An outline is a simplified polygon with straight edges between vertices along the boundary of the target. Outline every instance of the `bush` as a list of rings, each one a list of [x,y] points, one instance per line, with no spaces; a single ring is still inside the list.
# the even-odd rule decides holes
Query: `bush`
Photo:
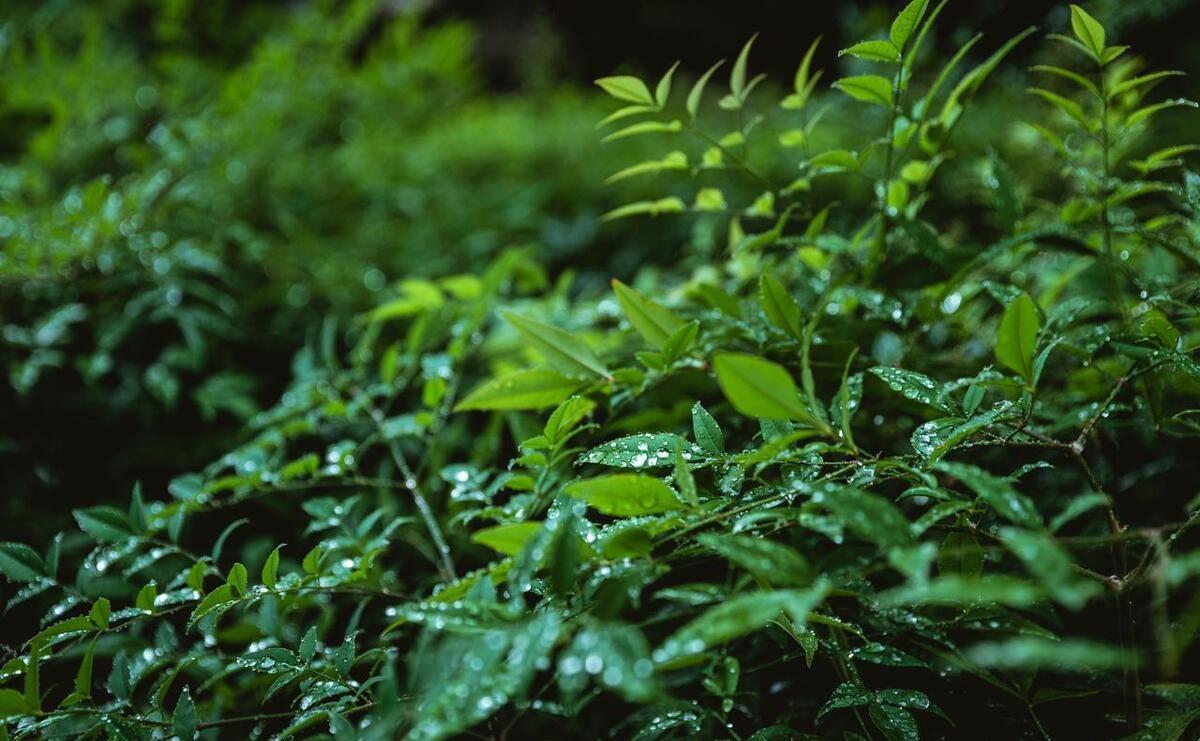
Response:
[[[147,39],[123,35],[122,3],[55,20],[49,28],[14,23],[3,54],[6,71],[0,123],[14,150],[0,177],[0,364],[6,371],[0,402],[12,424],[0,433],[0,466],[22,470],[9,483],[3,518],[14,522],[31,514],[27,503],[69,491],[71,505],[114,500],[137,477],[163,486],[170,476],[201,464],[237,442],[240,424],[276,398],[287,382],[291,357],[326,316],[345,323],[377,302],[390,277],[439,275],[483,263],[507,244],[541,241],[546,261],[604,264],[622,259],[620,234],[597,235],[606,198],[600,182],[619,153],[588,155],[600,102],[565,88],[538,88],[522,96],[488,96],[469,57],[474,35],[463,23],[428,24],[411,13],[393,18],[364,46],[373,2],[338,6],[315,2],[273,18],[261,40],[208,56],[179,53],[178,25],[219,26],[224,19],[181,21],[163,8]]]
[[[1149,146],[1155,116],[1195,102],[1147,97],[1172,74],[1147,72],[1081,8],[1038,68],[1036,120],[1012,122],[1010,150],[1059,163],[1059,179],[1023,178],[997,150],[953,149],[976,94],[1028,31],[963,71],[978,42],[937,66],[920,53],[941,6],[913,0],[880,38],[843,50],[872,69],[833,82],[879,130],[859,143],[823,131],[810,48],[772,125],[752,110],[763,79],[749,75],[749,42],[729,68],[729,91],[708,111],[715,71],[681,92],[671,70],[652,86],[631,75],[597,81],[620,104],[607,138],[669,141],[660,153],[621,172],[618,181],[658,172],[653,195],[611,210],[606,218],[693,213],[693,250],[676,265],[603,292],[551,276],[528,248],[503,251],[479,274],[404,280],[345,334],[328,331],[296,360],[293,381],[276,406],[252,418],[249,439],[203,470],[174,480],[164,501],[134,492],[128,509],[102,505],[75,511],[80,531],[37,550],[14,542],[0,546],[0,570],[23,587],[9,602],[10,615],[44,616],[4,667],[0,707],[15,736],[215,737],[225,732],[344,738],[581,737],[677,738],[1184,737],[1197,717],[1198,686],[1189,683],[1197,597],[1195,418],[1200,177],[1182,167],[1193,146]],[[944,202],[933,187],[951,175],[960,193]]]

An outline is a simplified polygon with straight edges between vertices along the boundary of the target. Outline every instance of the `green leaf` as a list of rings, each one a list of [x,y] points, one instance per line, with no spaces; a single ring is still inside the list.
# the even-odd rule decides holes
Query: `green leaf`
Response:
[[[896,367],[877,366],[868,370],[882,380],[893,390],[912,400],[935,407],[944,411],[951,411],[942,399],[944,391],[943,386],[921,373]]]
[[[725,61],[721,60],[712,65],[693,85],[686,100],[686,109],[693,121],[696,117],[704,90],[710,78]]]
[[[999,515],[1012,522],[1025,527],[1039,530],[1043,528],[1043,522],[1040,514],[1030,499],[1016,491],[1007,479],[997,477],[975,466],[955,462],[941,461],[934,465],[936,469],[959,480],[973,491]]]
[[[894,504],[881,496],[851,487],[830,486],[813,494],[809,501],[829,509],[851,532],[884,548],[904,547],[912,542],[908,520]]]
[[[191,741],[196,737],[197,722],[196,709],[190,693],[190,689],[185,686],[180,694],[172,715],[171,727],[174,734],[184,741]]]
[[[685,322],[671,311],[631,288],[617,279],[612,279],[612,286],[622,310],[632,326],[649,344],[661,348],[674,333],[684,326]]]
[[[955,531],[948,534],[941,544],[938,556],[938,569],[940,573],[956,574],[977,579],[982,574],[984,566],[984,552],[977,538],[969,533]]]
[[[26,701],[21,692],[13,689],[0,689],[0,719],[30,714],[32,710]]]
[[[682,457],[687,461],[704,456],[703,450],[680,437],[670,433],[640,433],[608,441],[582,454],[578,459],[578,463],[594,463],[609,466],[634,469],[674,466],[673,458],[675,451],[681,448]]]
[[[277,583],[277,578],[280,561],[280,550],[282,546],[277,546],[271,552],[265,560],[261,572],[261,581],[268,589],[275,590]]]
[[[1022,293],[1006,307],[999,328],[995,348],[996,358],[1001,364],[1017,373],[1028,383],[1032,383],[1034,358],[1040,326],[1040,320],[1036,306],[1028,294]]]
[[[683,456],[685,442],[681,439],[674,456],[674,482],[679,491],[681,498],[689,505],[695,507],[700,505],[697,487],[687,461]]]
[[[673,75],[680,64],[677,60],[660,79],[656,87],[655,94],[655,103],[660,108],[664,107],[668,101],[671,89]]]
[[[580,387],[581,381],[547,369],[524,369],[507,373],[484,382],[467,394],[455,407],[455,412],[475,410],[498,411],[539,409],[559,404]]]
[[[888,109],[893,106],[892,83],[885,78],[877,75],[861,75],[842,78],[833,83],[834,87],[841,90],[855,99],[865,102],[876,104]]]
[[[609,142],[633,136],[656,133],[673,133],[682,130],[682,122],[675,120],[670,122],[650,121],[644,121],[632,124],[609,134],[603,138],[601,142]]]
[[[759,289],[759,298],[764,314],[771,323],[788,333],[795,339],[802,339],[804,332],[801,309],[799,305],[776,277],[765,272],[760,276]]]
[[[796,629],[806,624],[809,612],[822,602],[829,588],[823,583],[806,590],[784,590],[756,592],[735,596],[710,609],[671,635],[654,654],[655,661],[660,665],[672,663],[700,653],[745,635],[758,631],[785,613]]]
[[[28,546],[21,543],[9,542],[0,543],[0,572],[13,581],[32,581],[47,576],[46,568],[37,552]]]
[[[726,445],[724,435],[719,425],[709,412],[702,406],[700,402],[696,402],[692,408],[692,419],[693,435],[696,441],[705,452],[713,456],[719,456],[724,454]]]
[[[862,41],[838,52],[839,57],[848,54],[864,60],[891,63],[899,62],[901,57],[898,49],[891,41],[883,40]]]
[[[809,422],[813,419],[802,398],[793,379],[782,366],[756,356],[738,353],[725,353],[715,356],[713,363],[719,384],[726,397],[741,414],[762,419],[789,419]]]
[[[759,34],[756,33],[748,40],[741,50],[731,71],[730,82],[730,90],[734,97],[741,100],[746,92],[746,74],[748,59],[748,55],[753,44]]]
[[[601,513],[621,517],[663,513],[678,510],[684,506],[673,490],[659,479],[639,474],[615,474],[573,482],[565,487],[565,493],[572,497],[582,500]]]
[[[157,595],[157,588],[155,582],[150,582],[143,586],[139,591],[135,599],[135,607],[146,612],[154,612]]]
[[[98,637],[93,639],[89,643],[76,674],[74,689],[74,695],[79,698],[87,698],[91,697],[94,651]]]
[[[564,373],[572,375],[596,376],[608,380],[612,380],[608,370],[596,357],[592,350],[577,336],[551,325],[507,311],[502,311],[502,316],[554,367]]]
[[[697,536],[697,542],[769,584],[784,586],[800,586],[810,583],[812,576],[812,570],[807,560],[793,548],[765,538],[737,535],[721,535],[708,533]]]
[[[80,528],[98,542],[122,542],[135,536],[125,513],[111,506],[103,505],[85,509],[74,510],[73,515]]]
[[[1106,34],[1102,25],[1077,5],[1071,4],[1070,9],[1072,30],[1081,43],[1090,51],[1098,62],[1103,56],[1106,46]]]
[[[604,688],[617,693],[630,702],[645,703],[661,694],[654,673],[654,666],[650,658],[650,650],[645,638],[636,627],[614,622],[595,622],[577,632],[571,643],[558,655],[558,681],[565,694],[571,697],[577,696],[586,688],[589,676]]]
[[[1028,572],[1040,582],[1053,599],[1072,610],[1079,610],[1091,599],[1101,592],[1100,585],[1075,574],[1073,560],[1051,537],[1043,533],[1008,527],[1001,529],[1000,536],[1007,546],[1024,564]]]
[[[110,601],[106,598],[101,597],[94,602],[89,613],[89,618],[94,625],[102,630],[106,630],[109,626],[111,611],[111,606]]]
[[[919,741],[920,737],[917,721],[909,711],[904,708],[881,702],[871,703],[867,713],[875,725],[890,741]]]
[[[207,594],[196,607],[189,619],[189,624],[193,624],[219,608],[237,601],[229,584],[223,584]]]
[[[927,7],[928,0],[912,0],[896,17],[890,27],[889,38],[896,49],[906,52],[908,43]]]
[[[240,597],[246,594],[248,583],[248,574],[247,569],[242,563],[235,563],[229,570],[227,578],[227,584],[232,587],[234,594]]]
[[[642,201],[621,206],[606,213],[602,217],[603,222],[636,215],[646,215],[655,216],[665,213],[679,213],[687,210],[687,206],[680,198],[672,196],[654,201]]]
[[[655,105],[655,101],[645,83],[638,78],[631,76],[611,76],[598,79],[594,82],[611,96],[620,100],[637,104],[648,105]]]
[[[540,522],[520,522],[494,526],[483,529],[471,534],[471,541],[488,547],[504,555],[513,556],[520,552],[528,540],[536,534],[544,524]]]
[[[320,573],[321,563],[325,552],[323,546],[317,545],[306,554],[302,560],[302,568],[305,573],[316,576]]]
[[[298,655],[301,661],[307,664],[312,660],[316,653],[317,641],[317,631],[316,626],[311,626],[302,637],[298,649]]]

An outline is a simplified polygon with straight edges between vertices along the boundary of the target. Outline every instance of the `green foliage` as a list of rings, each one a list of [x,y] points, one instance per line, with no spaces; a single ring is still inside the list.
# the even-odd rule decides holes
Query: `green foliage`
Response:
[[[35,623],[0,671],[0,719],[9,737],[209,738],[228,731],[287,737],[731,738],[1184,737],[1197,717],[1199,690],[1186,670],[1198,624],[1197,497],[1200,187],[1183,143],[1143,154],[1158,105],[1145,99],[1154,83],[1092,17],[1073,7],[1067,49],[1086,52],[1092,78],[1049,64],[1070,90],[1041,89],[1021,140],[1031,158],[1060,158],[1061,177],[1024,179],[999,152],[950,143],[982,85],[1027,32],[960,73],[973,41],[926,81],[922,42],[943,6],[913,0],[893,20],[887,38],[853,44],[846,54],[891,76],[849,74],[833,84],[878,130],[858,142],[824,133],[817,94],[811,45],[771,124],[755,107],[769,83],[750,73],[752,38],[731,64],[728,94],[703,107],[711,67],[676,111],[673,66],[654,85],[631,75],[602,78],[598,86],[621,103],[619,138],[660,142],[655,162],[681,162],[607,216],[691,219],[694,253],[628,281],[551,280],[532,248],[502,249],[473,275],[415,278],[382,289],[375,308],[340,334],[331,327],[296,359],[291,384],[273,406],[248,420],[243,441],[155,496],[135,488],[129,508],[99,503],[73,512],[80,531],[44,547],[0,543],[0,571],[16,588],[6,609]],[[983,195],[971,210],[935,196],[944,167]]]

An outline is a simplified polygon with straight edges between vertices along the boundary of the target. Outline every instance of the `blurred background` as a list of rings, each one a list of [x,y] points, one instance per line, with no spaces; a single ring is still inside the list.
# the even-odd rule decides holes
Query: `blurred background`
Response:
[[[171,478],[204,465],[239,441],[245,422],[280,395],[302,350],[335,335],[407,277],[475,271],[504,246],[532,244],[551,277],[572,270],[584,287],[706,256],[712,241],[688,219],[629,220],[600,224],[601,213],[664,187],[629,181],[606,187],[607,174],[658,153],[655,143],[636,138],[601,145],[595,123],[615,107],[590,82],[621,71],[656,79],[677,59],[683,84],[760,32],[750,67],[769,74],[761,107],[772,108],[813,37],[825,35],[816,60],[830,79],[853,68],[836,50],[884,29],[900,3],[840,0],[826,3],[518,0],[372,1],[137,0],[9,2],[0,9],[0,482],[0,539],[40,540],[67,524],[72,506],[125,499],[137,480],[155,497]],[[1200,70],[1200,45],[1186,42],[1200,24],[1200,3],[1188,0],[1098,0],[1087,5],[1116,38],[1158,68]],[[986,87],[959,136],[1028,170],[1055,166],[1034,153],[1019,130],[1020,111],[1036,105],[1025,92],[1028,65],[1057,53],[1040,36],[1023,44]],[[944,58],[981,30],[980,58],[1029,25],[1056,32],[1068,26],[1067,2],[950,1],[931,49]],[[829,95],[831,130],[853,139],[878,122]],[[971,188],[962,189],[951,171],[936,202],[970,214]],[[1165,95],[1197,95],[1194,81],[1185,77],[1161,88]],[[787,173],[796,163],[770,160],[757,165]]]

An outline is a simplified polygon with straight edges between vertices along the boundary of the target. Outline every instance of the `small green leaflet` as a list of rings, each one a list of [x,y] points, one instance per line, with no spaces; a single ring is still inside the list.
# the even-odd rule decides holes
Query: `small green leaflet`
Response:
[[[261,570],[261,582],[269,589],[275,589],[277,582],[277,577],[280,559],[280,546],[276,546],[271,552],[265,560],[264,564]]]
[[[197,718],[195,706],[190,693],[190,689],[185,686],[180,695],[172,715],[172,730],[175,735],[185,741],[191,741],[196,735]]]
[[[1074,571],[1072,558],[1049,536],[1044,533],[1009,527],[1000,530],[1001,537],[1007,547],[1022,561],[1030,575],[1036,578],[1051,597],[1068,608],[1077,611],[1100,592],[1100,584],[1086,580]]]
[[[742,535],[720,535],[706,532],[696,539],[701,545],[714,551],[731,562],[769,584],[783,586],[800,586],[811,582],[812,572],[808,561],[793,548],[768,539]]]
[[[1078,39],[1092,54],[1098,61],[1103,58],[1106,45],[1106,33],[1102,25],[1077,5],[1072,4],[1070,8],[1072,29]]]
[[[653,301],[618,280],[612,279],[612,286],[624,314],[636,331],[651,345],[661,348],[674,333],[684,326],[685,322],[668,309]]]
[[[799,305],[778,279],[769,273],[763,273],[760,278],[759,289],[759,299],[764,314],[770,322],[790,335],[795,339],[802,339],[804,331],[801,309]]]
[[[726,397],[741,414],[762,419],[785,419],[812,422],[812,416],[804,402],[791,375],[780,365],[756,356],[739,353],[725,353],[715,356],[713,363],[719,384]]]
[[[1040,323],[1037,308],[1028,294],[1023,293],[1007,305],[1000,324],[995,347],[996,358],[1003,365],[1014,371],[1027,382],[1031,382],[1033,377],[1033,365]]]
[[[578,463],[593,463],[616,467],[637,469],[659,467],[669,467],[674,465],[674,456],[677,449],[682,446],[681,455],[685,461],[704,456],[704,451],[680,437],[669,433],[638,433],[606,442],[580,455],[578,459]]]
[[[890,27],[889,38],[897,50],[907,51],[908,42],[921,19],[928,4],[928,0],[912,0],[897,16]]]
[[[612,76],[598,79],[594,82],[611,96],[619,100],[632,103],[652,106],[656,103],[644,81],[632,76]]]
[[[611,380],[608,370],[596,357],[592,350],[575,335],[553,326],[509,311],[502,311],[502,316],[554,367],[564,373],[577,376],[596,376],[607,380]]]
[[[818,491],[812,495],[810,501],[828,508],[851,532],[884,548],[908,546],[912,541],[908,520],[894,504],[881,496],[851,487],[840,487],[832,486],[827,489]]]
[[[838,52],[839,56],[848,54],[869,61],[892,63],[900,61],[900,53],[896,46],[890,41],[884,40],[873,40],[859,42]]]
[[[690,91],[686,101],[686,109],[693,121],[696,117],[704,90],[710,78],[725,61],[721,60],[712,65],[694,84]]]
[[[674,633],[652,655],[658,665],[668,664],[698,654],[742,636],[758,631],[785,613],[795,627],[801,627],[806,623],[808,615],[824,598],[828,590],[828,585],[822,582],[806,590],[785,590],[753,592],[736,596],[710,609]]]
[[[696,402],[692,409],[692,417],[693,435],[696,441],[705,452],[714,456],[724,455],[725,450],[725,440],[724,435],[719,425],[709,412],[702,406],[700,402]]]
[[[833,86],[860,101],[871,103],[890,109],[893,103],[892,83],[885,78],[877,75],[862,75],[842,78],[834,82]]]
[[[95,601],[90,610],[89,617],[92,623],[98,628],[105,631],[109,626],[111,611],[110,601],[106,598],[101,597]]]
[[[472,542],[484,545],[502,554],[511,556],[519,553],[525,544],[542,526],[542,522],[522,522],[501,525],[485,528],[474,533],[471,537]]]
[[[650,649],[642,633],[634,626],[610,622],[596,622],[579,631],[569,645],[558,655],[558,683],[569,696],[576,696],[586,688],[589,677],[607,689],[616,692],[631,702],[648,702],[661,692],[654,677],[654,665],[648,658]]]
[[[680,509],[684,506],[673,490],[659,479],[639,474],[615,474],[573,482],[564,488],[567,495],[583,501],[601,513],[621,517],[663,513]]]
[[[455,411],[484,410],[502,411],[538,409],[556,405],[570,396],[581,384],[580,380],[548,369],[525,369],[507,373],[482,383],[463,398],[455,407]]]
[[[0,543],[0,572],[9,579],[15,581],[32,581],[46,576],[46,569],[40,556],[31,548],[25,544],[10,542]]]
[[[949,461],[939,461],[934,468],[956,478],[972,490],[1001,516],[1016,524],[1039,530],[1043,528],[1042,517],[1030,499],[1016,491],[1008,480],[993,475],[975,466]]]
[[[869,369],[869,372],[881,379],[891,388],[911,400],[932,406],[945,411],[951,411],[941,399],[944,393],[942,385],[934,381],[924,374],[896,367],[877,366]]]

